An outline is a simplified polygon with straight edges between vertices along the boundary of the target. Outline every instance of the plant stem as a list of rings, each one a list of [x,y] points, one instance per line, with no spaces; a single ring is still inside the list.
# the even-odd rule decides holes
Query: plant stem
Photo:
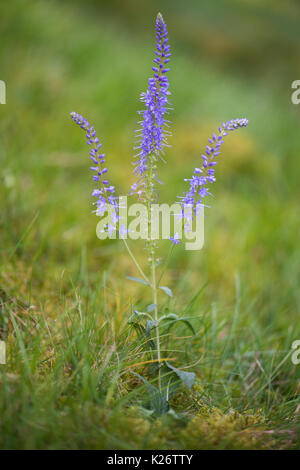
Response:
[[[156,268],[155,249],[152,241],[151,246],[151,262],[152,282],[153,304],[155,305],[154,316],[156,322],[158,322],[158,313],[157,296],[156,273]],[[161,378],[160,363],[161,359],[160,350],[160,341],[159,328],[158,323],[155,328],[156,334],[157,359],[158,363],[158,384],[160,392],[161,392]]]
[[[155,171],[157,158],[153,153],[149,158],[148,177],[147,181],[146,194],[147,207],[148,225],[148,241],[149,259],[151,270],[151,275],[152,301],[155,306],[154,311],[154,318],[157,323],[155,327],[156,337],[157,363],[158,361],[158,384],[159,390],[161,393],[161,372],[160,368],[161,364],[160,341],[159,329],[158,320],[159,320],[158,313],[158,307],[156,273],[156,244],[152,237],[151,229],[152,209],[152,204],[155,199]]]
[[[164,264],[161,274],[157,283],[157,287],[159,287],[161,281],[164,275],[168,265],[170,259],[174,248],[174,247],[173,243],[172,246],[171,246],[167,257]]]
[[[127,243],[125,239],[123,237],[122,239],[129,254],[135,265],[145,281],[151,286],[151,284],[149,280],[145,274],[144,273],[137,261]]]

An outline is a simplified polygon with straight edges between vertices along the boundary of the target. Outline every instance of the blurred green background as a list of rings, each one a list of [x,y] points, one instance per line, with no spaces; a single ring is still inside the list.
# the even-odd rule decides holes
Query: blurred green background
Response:
[[[245,0],[131,0],[95,1],[14,0],[0,5],[0,79],[7,83],[7,105],[0,105],[0,212],[1,287],[13,296],[22,297],[55,317],[59,292],[71,281],[80,281],[83,269],[93,286],[106,269],[115,288],[127,302],[129,296],[142,295],[141,290],[128,282],[124,293],[124,276],[135,273],[119,241],[100,242],[95,236],[96,218],[91,213],[91,182],[88,154],[83,133],[70,121],[69,113],[74,110],[86,116],[95,126],[107,157],[111,178],[120,194],[126,194],[133,181],[132,162],[139,93],[145,90],[153,59],[155,16],[160,10],[168,25],[172,56],[169,75],[173,109],[171,116],[173,135],[167,155],[167,166],[161,166],[160,176],[163,181],[160,202],[171,202],[186,188],[183,181],[199,163],[201,152],[210,136],[222,121],[238,117],[248,117],[250,126],[228,136],[217,170],[217,180],[206,212],[205,247],[199,252],[189,252],[179,247],[171,263],[168,281],[181,302],[185,301],[187,294],[207,281],[203,303],[216,302],[218,322],[232,317],[235,294],[235,274],[238,273],[241,285],[240,342],[255,343],[256,327],[266,341],[260,347],[280,351],[288,351],[293,340],[300,338],[299,311],[299,235],[300,107],[291,103],[291,83],[300,77],[300,7],[297,1]],[[299,367],[293,370],[293,381],[299,380]],[[138,256],[144,256],[141,244]]]
[[[1,252],[5,260],[38,213],[31,232],[18,246],[19,258],[44,269],[43,281],[67,268],[76,270],[83,244],[88,247],[88,264],[92,270],[109,262],[113,252],[120,249],[118,241],[102,245],[95,237],[96,220],[90,213],[91,208],[89,162],[83,134],[70,122],[69,112],[76,109],[94,123],[107,155],[111,177],[121,194],[126,194],[133,180],[132,161],[139,93],[145,89],[151,68],[154,46],[153,27],[157,11],[162,12],[168,24],[172,54],[170,78],[173,104],[171,148],[167,154],[168,165],[161,168],[161,178],[165,183],[161,192],[161,201],[171,201],[185,189],[183,178],[190,175],[209,136],[223,120],[246,116],[251,121],[248,128],[228,137],[217,173],[218,180],[213,189],[214,196],[206,213],[205,248],[197,254],[178,250],[178,258],[183,268],[189,269],[196,282],[211,279],[214,294],[223,299],[232,293],[234,272],[239,271],[247,289],[251,289],[261,302],[260,309],[265,309],[266,321],[272,314],[291,325],[298,317],[299,234],[298,215],[299,187],[300,107],[291,104],[291,82],[300,76],[300,39],[298,33],[300,10],[296,2],[246,1],[117,1],[44,1],[16,0],[1,4],[1,78],[7,84],[7,104],[0,107],[1,209]]]

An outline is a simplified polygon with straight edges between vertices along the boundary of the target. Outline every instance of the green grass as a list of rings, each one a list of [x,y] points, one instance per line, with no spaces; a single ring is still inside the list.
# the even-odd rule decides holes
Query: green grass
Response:
[[[19,0],[1,5],[1,77],[7,84],[7,105],[0,105],[0,312],[8,350],[7,366],[0,366],[0,448],[94,449],[189,448],[299,448],[300,367],[292,364],[290,357],[292,341],[300,338],[299,315],[299,227],[298,218],[299,184],[299,107],[290,104],[291,82],[299,77],[299,8],[292,1],[280,6],[267,1],[258,2],[220,1],[217,11],[210,1],[191,1],[188,8],[180,1],[85,2],[86,9],[77,2]],[[171,404],[176,413],[153,418],[142,407],[145,388],[130,371],[149,376],[149,355],[141,349],[141,342],[126,323],[133,310],[151,302],[144,288],[125,279],[137,274],[120,241],[99,242],[95,235],[96,221],[91,212],[89,161],[82,134],[68,119],[72,109],[86,115],[97,129],[107,155],[112,178],[121,194],[126,194],[132,181],[132,149],[139,93],[145,88],[153,53],[153,20],[160,9],[168,22],[173,55],[170,76],[173,103],[171,148],[168,153],[168,165],[161,168],[161,201],[172,202],[184,189],[183,177],[190,175],[208,138],[220,122],[235,117],[249,117],[250,125],[227,139],[205,222],[205,247],[196,253],[177,248],[165,280],[175,294],[170,302],[162,292],[159,308],[192,317],[197,336],[193,337],[184,325],[163,340],[163,350],[177,367],[186,366],[198,376],[192,393],[182,388]],[[137,255],[142,264],[145,259],[142,243],[136,245]]]

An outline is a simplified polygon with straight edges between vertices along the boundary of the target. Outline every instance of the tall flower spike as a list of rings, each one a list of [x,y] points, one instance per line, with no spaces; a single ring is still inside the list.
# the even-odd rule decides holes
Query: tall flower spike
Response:
[[[164,147],[167,146],[167,136],[170,134],[167,129],[169,123],[166,119],[166,115],[169,110],[168,106],[169,84],[167,76],[169,69],[167,65],[170,60],[170,47],[168,44],[168,34],[166,24],[161,14],[159,13],[156,20],[156,46],[153,70],[154,74],[148,81],[148,88],[146,92],[141,94],[140,99],[145,105],[146,109],[138,112],[142,116],[142,120],[138,122],[140,128],[137,132],[138,139],[136,149],[138,149],[137,162],[134,172],[138,176],[138,181],[131,186],[131,194],[143,192],[145,185],[145,179],[148,175],[149,165],[156,175],[155,163],[159,157],[163,160]]]
[[[227,133],[241,127],[245,127],[249,124],[247,119],[234,119],[222,124],[218,130],[218,135],[214,134],[211,137],[205,151],[201,156],[203,161],[199,168],[195,168],[192,178],[183,180],[189,182],[189,190],[183,194],[180,198],[183,210],[183,212],[185,207],[191,209],[193,217],[198,215],[200,208],[204,207],[203,200],[210,193],[207,187],[207,183],[211,183],[216,182],[214,166],[217,164],[216,157],[220,155],[221,146],[224,142],[223,138],[229,134]]]
[[[112,224],[116,224],[118,217],[118,206],[117,197],[114,196],[115,191],[115,187],[110,184],[107,175],[108,170],[105,166],[105,154],[99,152],[102,146],[102,145],[96,135],[96,131],[83,116],[75,112],[71,112],[70,116],[73,121],[83,129],[86,133],[87,144],[91,147],[90,152],[90,158],[93,164],[90,168],[93,173],[93,180],[98,183],[98,188],[94,189],[92,193],[93,197],[97,198],[93,204],[96,205],[96,210],[92,211],[99,215],[103,215],[106,209],[106,204],[111,204],[114,208],[114,212]],[[106,228],[110,230],[114,229],[114,225]]]

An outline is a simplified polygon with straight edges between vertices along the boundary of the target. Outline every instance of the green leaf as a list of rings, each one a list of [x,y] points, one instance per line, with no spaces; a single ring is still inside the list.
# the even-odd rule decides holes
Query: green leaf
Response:
[[[146,335],[149,336],[152,328],[156,326],[158,323],[157,321],[153,320],[147,320],[146,323]]]
[[[129,324],[133,326],[136,330],[138,334],[139,337],[142,338],[146,337],[146,331],[143,325],[137,321],[130,321]]]
[[[190,329],[194,336],[195,334],[196,336],[196,332],[193,326],[189,320],[185,318],[181,318],[177,321],[180,321],[184,322],[189,329]]]
[[[168,412],[169,408],[169,405],[165,397],[160,393],[158,389],[140,375],[139,374],[132,371],[131,372],[131,373],[140,379],[146,386],[147,391],[149,395],[150,401],[150,408],[154,411],[155,415],[159,416],[163,414]]]
[[[191,372],[188,372],[177,369],[167,362],[165,362],[168,368],[175,372],[175,373],[184,383],[189,389],[191,389],[195,382],[195,373]]]
[[[167,288],[169,287],[164,286],[160,286],[159,289],[163,290],[169,297],[173,297],[173,293],[172,293],[171,289]]]
[[[140,283],[144,285],[150,285],[143,279],[135,277],[127,276],[127,279]]]
[[[160,321],[169,320],[172,322],[170,326],[173,326],[173,323],[181,321],[185,323],[187,327],[191,330],[194,335],[196,335],[196,332],[193,326],[189,320],[187,319],[189,318],[181,317],[177,317],[179,316],[173,313],[169,313],[169,314],[164,316],[160,318]]]
[[[138,336],[143,342],[143,349],[146,350],[148,349],[148,345],[151,349],[155,349],[156,347],[155,342],[150,338],[149,340],[149,333],[148,335],[146,329],[140,322],[136,321],[130,321],[129,324],[133,326],[136,331]],[[146,340],[146,341],[143,340],[147,339]]]
[[[161,321],[168,320],[177,321],[179,319],[178,315],[177,315],[173,313],[168,313],[168,314],[161,317],[160,320]]]
[[[147,311],[149,313],[151,313],[154,309],[155,311],[156,305],[157,304],[150,304],[149,306],[148,304]]]
[[[136,317],[145,317],[150,319],[151,321],[152,319],[151,315],[145,312],[140,312],[136,310],[135,310],[131,317],[130,316],[129,323],[133,321],[135,318]]]

